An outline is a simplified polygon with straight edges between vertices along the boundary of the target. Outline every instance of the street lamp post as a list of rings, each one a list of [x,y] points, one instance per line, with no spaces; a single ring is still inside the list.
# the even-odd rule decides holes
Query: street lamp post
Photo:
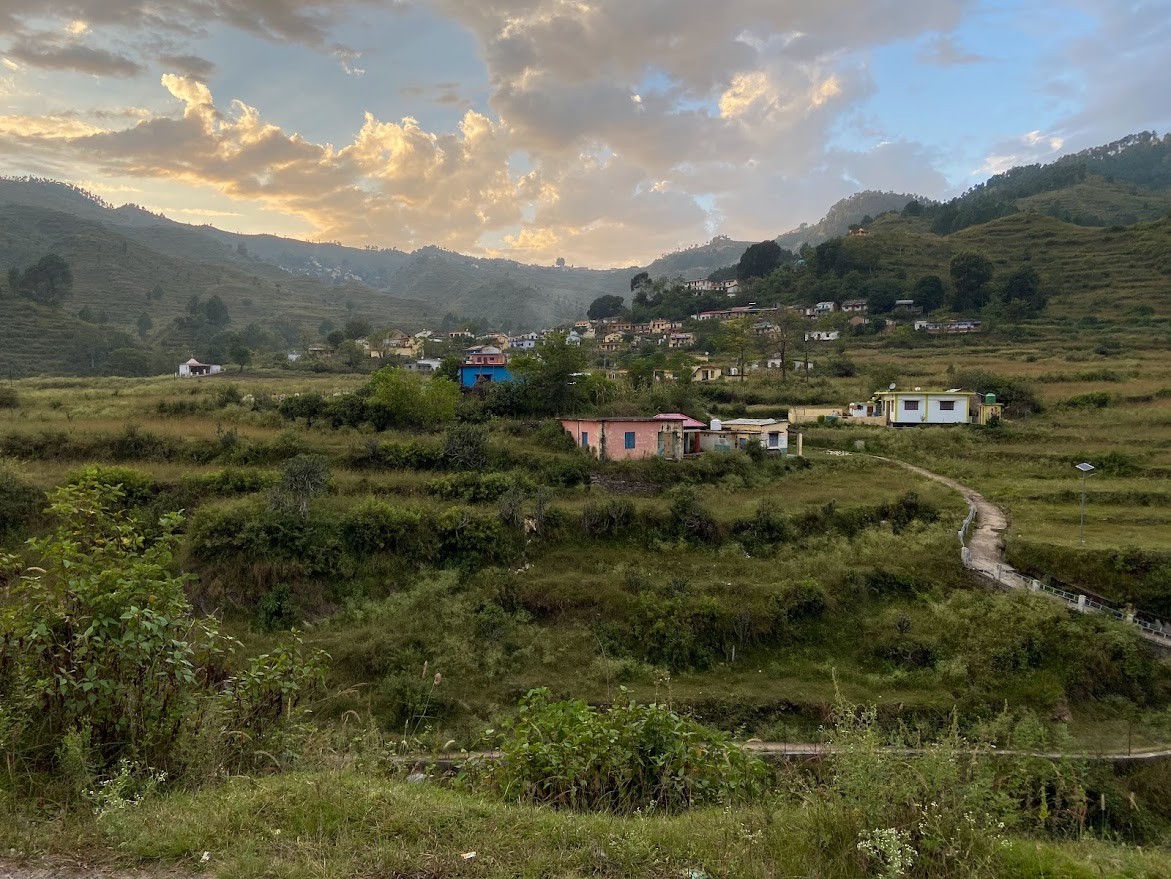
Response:
[[[1081,472],[1081,497],[1080,510],[1079,543],[1084,544],[1085,509],[1086,507],[1086,479],[1095,468],[1087,462],[1083,462],[1074,466]]]

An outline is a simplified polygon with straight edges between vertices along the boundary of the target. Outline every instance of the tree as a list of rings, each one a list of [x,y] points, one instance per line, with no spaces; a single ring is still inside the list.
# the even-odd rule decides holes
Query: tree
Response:
[[[33,301],[57,309],[72,295],[73,275],[68,263],[59,255],[50,253],[24,271],[18,280],[15,290]]]
[[[926,275],[919,278],[913,289],[913,297],[916,304],[923,308],[924,312],[930,312],[942,307],[946,299],[946,290],[942,279],[937,275]]]
[[[1023,308],[1026,313],[1035,313],[1040,311],[1045,307],[1047,300],[1041,286],[1041,279],[1037,271],[1031,265],[1017,269],[1004,280],[1001,290],[1000,297],[1003,302],[1009,305],[1015,304]]]
[[[337,348],[346,340],[346,336],[343,330],[336,329],[330,331],[326,336],[326,340],[333,348]]]
[[[241,340],[237,339],[230,344],[229,351],[229,357],[231,361],[239,365],[239,372],[242,373],[245,367],[252,364],[252,350],[244,344]]]
[[[892,278],[881,278],[870,282],[865,285],[868,312],[874,314],[884,314],[893,311],[896,303],[905,293],[902,283]]]
[[[624,297],[617,295],[604,295],[596,298],[590,305],[586,315],[592,320],[598,320],[619,315],[624,306]]]
[[[77,316],[78,319],[87,323],[94,323],[94,314],[89,305],[85,305],[78,311]]]
[[[405,372],[395,367],[387,366],[375,372],[368,385],[368,401],[373,410],[372,417],[377,428],[402,427],[436,428],[455,420],[461,395],[457,384],[449,379],[439,375],[426,379],[419,375]]]
[[[564,257],[558,257],[555,262],[556,267],[560,268],[564,268],[566,264]]]
[[[958,312],[982,308],[989,300],[988,285],[993,276],[994,268],[991,260],[982,254],[971,252],[965,252],[958,255],[951,260],[949,269],[954,289],[954,307]]]
[[[765,277],[770,274],[781,264],[783,256],[781,247],[774,240],[767,240],[749,246],[741,257],[737,267],[737,279],[742,280]]]
[[[338,347],[336,352],[339,359],[346,365],[355,370],[359,365],[369,358],[366,351],[352,339],[345,339]]]
[[[153,321],[147,313],[142,312],[136,322],[137,331],[140,338],[145,339],[148,334],[153,327]]]
[[[737,366],[739,375],[743,382],[747,363],[750,357],[759,351],[759,337],[755,335],[750,318],[740,318],[723,322],[716,340],[718,350],[733,357]]]
[[[203,312],[208,322],[213,326],[219,328],[225,327],[230,321],[229,313],[226,305],[218,295],[212,295],[203,306]]]
[[[632,293],[642,286],[651,284],[651,279],[649,273],[645,271],[641,271],[632,277],[630,283],[630,288]]]
[[[780,364],[782,382],[786,382],[789,359],[789,352],[803,340],[807,327],[806,319],[797,312],[787,309],[782,309],[772,321],[774,328],[770,335],[770,340],[774,345]]]
[[[358,318],[347,320],[344,329],[345,338],[351,339],[368,338],[371,332],[372,327],[370,322],[366,320]]]
[[[319,325],[318,330],[319,337],[326,338],[336,327],[333,321],[328,319],[323,319]]]
[[[583,401],[575,374],[583,371],[586,363],[585,356],[580,347],[567,344],[565,334],[555,334],[545,339],[534,355],[515,358],[512,366],[524,379],[533,414],[552,415],[566,415],[577,411]]]

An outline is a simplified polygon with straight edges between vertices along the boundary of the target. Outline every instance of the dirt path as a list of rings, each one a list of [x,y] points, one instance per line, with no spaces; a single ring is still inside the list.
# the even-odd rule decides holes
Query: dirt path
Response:
[[[1007,517],[1003,510],[990,502],[979,493],[956,481],[918,466],[895,459],[878,456],[872,456],[877,459],[900,466],[924,477],[945,485],[961,494],[978,511],[966,544],[970,554],[970,567],[989,573],[994,573],[998,567],[1005,567],[1003,535],[1008,525]]]

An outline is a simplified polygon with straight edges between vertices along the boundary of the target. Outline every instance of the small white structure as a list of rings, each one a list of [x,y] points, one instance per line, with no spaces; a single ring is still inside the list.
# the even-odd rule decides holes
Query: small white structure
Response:
[[[840,336],[840,331],[836,330],[816,330],[805,333],[805,341],[836,341]]]
[[[222,366],[213,364],[203,364],[193,357],[186,362],[178,366],[178,377],[202,377],[217,374],[222,372]]]
[[[857,423],[877,423],[889,426],[946,425],[961,424],[986,424],[993,417],[1000,417],[1002,408],[993,395],[981,396],[972,392],[954,388],[943,391],[917,388],[909,390],[891,388],[887,391],[876,393],[872,399],[864,403],[851,403],[848,408],[848,416]]]
[[[788,454],[788,423],[770,418],[760,419],[744,418],[723,421],[713,419],[708,430],[699,432],[699,446],[701,451],[729,451],[737,449],[746,450],[751,442],[758,442],[765,451],[780,454]]]

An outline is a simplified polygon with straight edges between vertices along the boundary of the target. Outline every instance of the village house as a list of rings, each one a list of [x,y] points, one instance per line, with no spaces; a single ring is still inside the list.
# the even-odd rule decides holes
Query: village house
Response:
[[[695,344],[695,334],[688,332],[672,332],[668,338],[668,347],[671,349],[678,349],[689,348]]]
[[[213,364],[204,364],[192,357],[186,362],[179,365],[177,375],[180,377],[204,377],[221,373],[223,371],[221,365]]]
[[[869,234],[867,228],[860,226],[856,226],[848,229],[847,237],[855,238],[860,237],[867,237]]]
[[[840,310],[844,312],[863,313],[868,312],[868,302],[864,299],[848,299],[841,302]]]
[[[985,424],[1002,416],[1002,406],[998,403],[994,394],[982,395],[956,388],[945,390],[925,390],[921,388],[906,390],[892,388],[876,393],[869,401],[862,403],[850,403],[847,412],[850,421],[857,423],[871,423],[894,427],[928,425]]]
[[[832,301],[823,301],[815,304],[815,315],[818,317],[829,315],[837,310],[837,304]]]
[[[836,330],[814,330],[805,333],[805,341],[836,341],[840,336],[840,331]]]
[[[700,433],[705,427],[704,423],[682,413],[667,413],[654,416],[655,420],[666,421],[675,421],[682,420],[683,442],[683,455],[696,455],[700,453]]]
[[[983,323],[980,320],[955,320],[939,322],[932,322],[924,320],[916,320],[913,326],[915,331],[925,331],[929,334],[959,334],[979,332]]]
[[[509,337],[508,342],[509,349],[528,350],[535,349],[539,340],[539,336],[534,332],[524,333]]]
[[[441,361],[437,359],[421,359],[404,364],[401,368],[406,371],[422,374],[430,374],[438,371],[441,365]]]
[[[720,367],[703,364],[693,367],[692,374],[692,380],[698,382],[710,382],[718,380],[723,377],[723,371]]]
[[[600,418],[561,419],[562,426],[573,438],[580,448],[588,450],[600,460],[626,460],[659,457],[669,460],[681,460],[685,452],[684,424],[691,420],[684,416],[669,415],[652,418]]]
[[[699,433],[699,444],[702,451],[721,451],[746,450],[751,443],[759,443],[762,448],[769,452],[780,454],[788,454],[788,423],[770,418],[759,419],[749,418],[741,418],[724,421],[713,419],[709,428]]]

